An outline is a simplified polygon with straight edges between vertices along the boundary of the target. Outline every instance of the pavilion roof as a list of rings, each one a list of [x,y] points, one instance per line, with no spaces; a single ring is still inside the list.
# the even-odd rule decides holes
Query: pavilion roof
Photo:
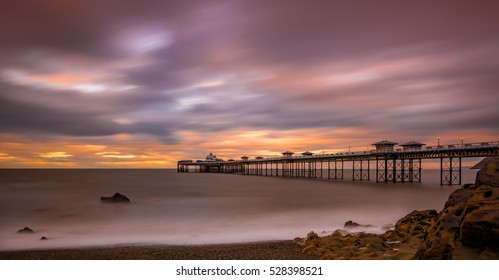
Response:
[[[400,146],[421,146],[426,145],[426,144],[415,141],[411,141],[403,144],[400,144]]]
[[[388,141],[389,140],[385,140],[375,143],[371,144],[373,145],[396,145],[399,143]]]

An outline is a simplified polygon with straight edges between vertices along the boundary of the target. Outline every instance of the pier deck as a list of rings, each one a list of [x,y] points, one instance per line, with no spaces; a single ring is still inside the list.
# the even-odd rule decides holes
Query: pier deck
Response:
[[[293,156],[287,154],[281,157],[258,157],[252,160],[244,156],[242,160],[220,161],[215,162],[183,160],[177,162],[177,172],[207,172],[228,173],[246,175],[275,176],[288,177],[313,178],[344,179],[344,162],[350,162],[352,167],[352,181],[371,180],[371,162],[375,162],[376,182],[410,182],[421,182],[422,160],[429,159],[440,159],[440,185],[447,185],[461,184],[462,158],[499,156],[499,141],[494,142],[486,142],[439,146],[429,146],[424,149],[414,150],[408,150],[380,151],[376,150],[346,153]]]

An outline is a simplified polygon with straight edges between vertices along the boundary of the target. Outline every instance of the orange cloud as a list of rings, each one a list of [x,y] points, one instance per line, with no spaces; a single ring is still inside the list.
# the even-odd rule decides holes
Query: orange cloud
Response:
[[[0,153],[0,160],[10,160],[17,159],[17,157],[10,155],[6,153]]]
[[[176,163],[176,162],[156,160],[153,160],[149,161],[127,161],[109,162],[111,161],[103,162],[96,162],[97,165],[102,166],[125,167],[130,168],[128,167],[139,168],[161,168],[172,167],[177,164]]]
[[[136,156],[135,155],[127,154],[122,154],[119,152],[98,152],[100,153],[96,153],[96,155],[107,158],[122,158],[127,159],[132,158],[136,158]]]
[[[78,166],[77,163],[71,162],[56,162],[38,161],[27,161],[22,164],[28,167],[42,167],[46,168],[55,167],[61,168],[59,167],[76,167]]]
[[[70,157],[74,156],[65,152],[49,152],[47,153],[41,153],[37,154],[41,157],[46,158],[63,158]]]

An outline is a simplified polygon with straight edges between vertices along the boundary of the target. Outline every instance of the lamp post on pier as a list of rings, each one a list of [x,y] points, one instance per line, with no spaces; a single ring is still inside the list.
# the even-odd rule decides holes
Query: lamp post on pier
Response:
[[[437,147],[438,148],[440,148],[440,137],[437,137],[437,144],[438,142]]]

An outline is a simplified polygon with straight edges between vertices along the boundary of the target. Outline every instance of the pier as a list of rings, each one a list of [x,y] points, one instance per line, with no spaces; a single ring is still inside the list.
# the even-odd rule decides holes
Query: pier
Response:
[[[430,159],[440,159],[440,185],[461,185],[462,158],[499,156],[499,141],[430,146],[423,148],[425,144],[413,141],[400,145],[401,148],[394,149],[398,143],[385,140],[373,144],[377,149],[367,151],[339,153],[331,154],[314,154],[308,151],[297,155],[289,151],[283,152],[281,157],[268,157],[258,156],[251,160],[248,156],[242,156],[240,160],[233,160],[223,161],[210,154],[206,160],[181,160],[177,162],[177,172],[208,172],[266,176],[334,179],[332,180],[349,179],[344,177],[345,163],[351,164],[352,172],[351,180],[356,181],[371,181],[372,163],[375,163],[375,182],[380,183],[412,183],[421,182],[422,176],[422,161]]]

